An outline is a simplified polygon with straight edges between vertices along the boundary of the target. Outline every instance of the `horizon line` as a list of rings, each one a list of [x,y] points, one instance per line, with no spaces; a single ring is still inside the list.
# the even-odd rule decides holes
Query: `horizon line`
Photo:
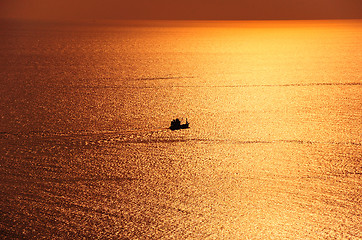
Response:
[[[62,18],[64,19],[56,18],[30,18],[8,17],[0,17],[0,21],[18,21],[41,22],[87,22],[91,21],[95,22],[110,21],[296,21],[331,20],[362,20],[362,18],[345,17],[341,18],[333,18],[335,17],[327,18],[248,18],[242,19],[244,18],[219,18],[221,19],[213,18],[184,18],[186,19],[178,18]]]

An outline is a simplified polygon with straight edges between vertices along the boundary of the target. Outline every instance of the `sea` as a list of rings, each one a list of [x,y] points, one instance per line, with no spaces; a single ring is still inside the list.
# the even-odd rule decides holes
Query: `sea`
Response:
[[[53,22],[0,20],[0,239],[339,239],[362,239],[362,28],[362,20],[260,21],[109,21]],[[172,120],[177,118],[190,124],[190,128],[172,131],[168,128]]]

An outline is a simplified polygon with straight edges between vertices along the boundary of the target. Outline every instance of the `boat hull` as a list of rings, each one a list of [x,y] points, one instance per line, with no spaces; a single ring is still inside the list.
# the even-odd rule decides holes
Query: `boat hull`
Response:
[[[185,123],[187,124],[183,124],[176,126],[170,126],[169,129],[174,130],[186,129],[189,128],[189,123]]]

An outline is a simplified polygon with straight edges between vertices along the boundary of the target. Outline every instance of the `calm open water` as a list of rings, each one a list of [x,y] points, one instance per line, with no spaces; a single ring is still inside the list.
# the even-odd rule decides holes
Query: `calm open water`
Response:
[[[286,239],[361,239],[362,137],[362,20],[341,21],[209,22],[127,22],[56,24],[1,22],[0,35],[0,238],[7,239]],[[167,130],[172,118],[188,118],[190,129],[179,131]]]

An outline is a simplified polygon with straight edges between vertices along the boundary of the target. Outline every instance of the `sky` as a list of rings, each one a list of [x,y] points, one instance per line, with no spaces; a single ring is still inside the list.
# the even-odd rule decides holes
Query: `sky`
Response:
[[[306,19],[351,19],[362,18],[362,0],[178,0],[72,0],[0,0],[0,18],[25,19],[49,19],[53,20],[88,19],[166,19],[215,20],[251,20]]]

